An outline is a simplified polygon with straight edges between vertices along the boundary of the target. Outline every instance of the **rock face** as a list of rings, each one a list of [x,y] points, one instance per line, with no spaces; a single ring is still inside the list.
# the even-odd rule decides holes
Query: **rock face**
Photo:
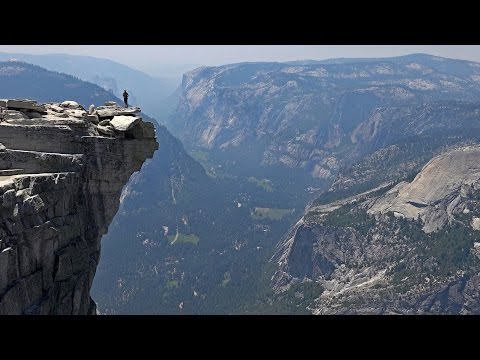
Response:
[[[480,292],[478,286],[480,279],[480,244],[477,239],[480,219],[480,145],[471,145],[449,150],[431,159],[411,182],[404,181],[394,186],[390,183],[363,193],[325,204],[314,203],[292,230],[286,241],[279,247],[276,258],[279,268],[274,278],[274,289],[280,294],[286,293],[294,284],[308,282],[321,289],[321,294],[309,304],[309,310],[316,314],[422,314],[426,313],[455,314],[480,314]]]
[[[480,189],[480,146],[469,146],[440,155],[431,160],[414,179],[411,183],[401,182],[389,191],[382,197],[374,201],[368,212],[372,214],[392,212],[397,216],[413,219],[420,219],[424,224],[424,232],[432,232],[440,229],[446,224],[454,220],[454,212],[462,205],[462,201],[470,191]]]
[[[98,122],[121,114],[124,119],[126,110],[111,104],[102,108],[108,108],[108,116],[97,111],[89,114],[75,101],[38,105],[32,101],[0,99],[0,314],[95,314],[96,307],[90,296],[90,290],[100,255],[100,242],[118,208],[121,191],[132,173],[139,170],[146,159],[151,158],[158,147],[153,124],[144,122],[138,116],[132,116],[131,126],[123,128],[106,123],[107,137],[99,129]],[[135,109],[130,109],[132,115],[139,112]]]
[[[440,101],[477,101],[480,94],[480,68],[477,63],[445,59],[424,55],[410,55],[404,57],[377,59],[349,59],[333,62],[261,63],[235,64],[216,67],[202,67],[186,73],[183,78],[181,98],[176,114],[170,118],[169,128],[190,148],[211,154],[212,158],[224,158],[240,167],[239,161],[243,158],[250,168],[254,164],[261,168],[276,166],[291,168],[308,174],[315,179],[333,179],[343,164],[364,153],[362,146],[378,148],[379,142],[392,142],[409,134],[417,134],[436,128],[460,126],[449,118],[456,119],[459,112],[456,106],[436,103]],[[437,119],[441,106],[447,107]]]

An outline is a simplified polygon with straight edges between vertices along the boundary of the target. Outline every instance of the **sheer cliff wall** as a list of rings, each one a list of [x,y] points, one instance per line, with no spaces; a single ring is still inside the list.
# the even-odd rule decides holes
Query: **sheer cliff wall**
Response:
[[[121,108],[112,103],[87,111],[75,102],[67,101],[61,104],[48,104],[38,105],[32,101],[0,100],[0,314],[96,314],[95,302],[90,297],[90,290],[100,256],[101,240],[118,209],[122,189],[134,172],[140,170],[145,160],[152,157],[158,147],[153,124],[145,122],[138,116],[139,108]]]

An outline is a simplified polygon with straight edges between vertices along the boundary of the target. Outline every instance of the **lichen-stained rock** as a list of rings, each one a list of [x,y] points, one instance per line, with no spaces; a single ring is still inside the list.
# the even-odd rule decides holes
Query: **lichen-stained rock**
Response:
[[[121,191],[132,173],[139,170],[146,159],[151,158],[158,146],[152,124],[143,122],[138,116],[131,116],[135,126],[127,131],[109,129],[109,137],[102,136],[102,126],[97,126],[99,116],[86,113],[76,102],[69,101],[59,104],[38,105],[34,102],[21,103],[13,102],[19,113],[25,115],[15,123],[0,120],[0,191],[0,314],[95,314],[96,307],[89,294],[100,255],[100,241],[118,209]],[[28,118],[31,109],[45,109],[46,114],[41,114],[41,118]],[[10,108],[11,100],[1,100],[0,105]],[[137,114],[136,108],[130,113]]]

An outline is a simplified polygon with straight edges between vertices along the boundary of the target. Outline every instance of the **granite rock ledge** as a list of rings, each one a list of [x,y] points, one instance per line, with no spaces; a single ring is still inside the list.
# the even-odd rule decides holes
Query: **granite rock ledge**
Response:
[[[101,240],[118,209],[122,189],[134,172],[139,171],[146,159],[151,158],[158,147],[153,124],[142,120],[139,108],[122,108],[112,101],[96,108],[92,105],[87,111],[75,101],[40,104],[30,100],[0,99],[0,314],[96,314],[96,306],[90,295],[90,290],[100,256]]]

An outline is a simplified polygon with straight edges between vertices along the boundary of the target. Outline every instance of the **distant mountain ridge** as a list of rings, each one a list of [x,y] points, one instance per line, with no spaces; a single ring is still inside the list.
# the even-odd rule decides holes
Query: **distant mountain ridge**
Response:
[[[433,59],[437,59],[439,61],[457,61],[474,62],[468,60],[447,58],[424,53],[412,53],[414,54],[403,55],[392,57],[383,57],[361,58],[351,58],[345,57],[335,58],[331,58],[323,60],[313,60],[309,59],[301,60],[297,60],[285,62],[286,64],[295,65],[316,65],[339,64],[343,64],[366,63],[388,61],[396,62],[400,63],[403,61],[429,61]]]
[[[83,81],[71,75],[63,73],[49,71],[39,66],[22,62],[0,62],[0,98],[18,98],[22,99],[27,98],[41,102],[54,101],[62,101],[66,98],[76,99],[80,103],[87,109],[90,104],[99,105],[103,105],[107,101],[116,101],[121,104],[120,99],[110,92],[95,84]]]
[[[330,60],[306,65],[293,65],[282,63],[245,63],[195,69],[184,75],[180,103],[176,112],[167,123],[168,128],[183,141],[189,149],[203,149],[224,165],[229,161],[239,161],[239,154],[255,164],[258,169],[275,166],[297,169],[319,179],[332,179],[343,162],[350,159],[350,155],[357,152],[358,145],[354,135],[372,115],[376,108],[382,107],[429,103],[443,100],[476,101],[480,100],[480,63],[448,59],[422,54],[379,59]]]
[[[172,94],[179,85],[177,80],[170,78],[157,78],[140,71],[114,61],[106,59],[84,56],[61,54],[50,54],[42,55],[7,53],[0,52],[0,61],[7,61],[16,60],[38,65],[49,70],[61,72],[73,75],[85,81],[91,82],[101,86],[103,88],[112,92],[115,96],[120,97],[124,89],[128,90],[130,94],[130,100],[133,105],[141,107],[143,111],[150,114],[159,120],[162,118],[164,111],[171,108],[170,103],[165,101],[168,96]]]

